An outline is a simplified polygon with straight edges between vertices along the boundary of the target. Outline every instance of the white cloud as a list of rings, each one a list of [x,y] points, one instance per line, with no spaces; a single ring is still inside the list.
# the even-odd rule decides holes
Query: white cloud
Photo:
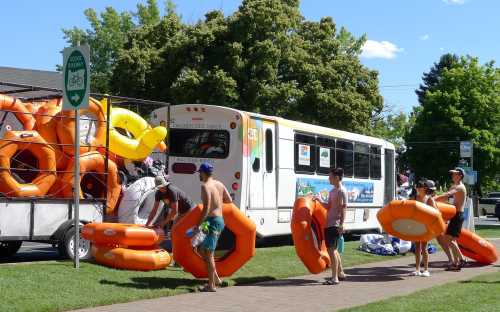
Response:
[[[397,53],[403,51],[403,49],[398,47],[394,44],[388,41],[381,41],[367,40],[363,46],[362,49],[361,57],[368,58],[378,58],[391,59],[395,58]]]
[[[440,51],[444,51],[444,48],[442,47],[439,48]]]
[[[463,5],[465,2],[465,0],[442,0],[445,4],[452,5]]]
[[[423,41],[430,39],[429,38],[431,37],[427,34],[423,34],[425,35],[422,35],[418,38]]]

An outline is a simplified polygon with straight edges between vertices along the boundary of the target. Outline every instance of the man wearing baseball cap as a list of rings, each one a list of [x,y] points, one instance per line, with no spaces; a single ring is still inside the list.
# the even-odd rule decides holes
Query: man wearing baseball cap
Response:
[[[464,220],[464,208],[467,195],[466,188],[462,181],[465,175],[465,171],[461,167],[457,167],[449,171],[453,182],[454,183],[446,193],[434,197],[434,201],[446,201],[448,198],[453,197],[453,203],[456,208],[456,214],[449,222],[445,235],[440,237],[438,239],[448,257],[449,261],[447,270],[459,271],[465,262],[464,257],[461,252],[456,241],[459,237]]]
[[[156,215],[159,206],[159,202],[163,201],[165,205],[168,205],[169,209],[164,219],[160,221],[158,226],[163,229],[170,221],[174,220],[175,223],[190,210],[196,206],[187,194],[186,194],[179,188],[173,184],[166,178],[162,175],[155,176],[155,185],[157,190],[155,194],[155,202],[152,210],[149,215],[146,226],[151,226],[151,223]]]
[[[221,281],[217,273],[215,265],[214,254],[219,237],[225,227],[224,222],[222,209],[223,203],[231,203],[232,200],[228,191],[224,185],[219,181],[215,180],[212,176],[214,169],[210,163],[202,163],[199,168],[199,178],[202,183],[201,190],[201,196],[203,204],[203,210],[199,221],[195,229],[199,230],[201,223],[208,222],[208,232],[205,238],[199,247],[199,251],[203,258],[207,266],[208,278],[208,284],[199,290],[204,291],[212,292],[216,291],[216,286],[221,285]]]

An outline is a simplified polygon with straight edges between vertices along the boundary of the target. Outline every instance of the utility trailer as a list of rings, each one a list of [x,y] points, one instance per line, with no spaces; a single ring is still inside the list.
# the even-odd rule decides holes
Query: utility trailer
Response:
[[[44,243],[50,244],[57,248],[62,257],[74,258],[74,238],[75,234],[74,221],[74,207],[73,198],[21,197],[11,197],[7,194],[0,193],[0,258],[14,255],[20,248],[24,241]],[[116,222],[118,217],[106,215],[107,196],[96,196],[85,191],[83,184],[85,177],[95,175],[93,182],[97,181],[97,189],[107,195],[107,175],[94,173],[82,173],[82,189],[84,198],[80,199],[79,210],[80,230],[84,224],[92,222]],[[43,87],[9,82],[0,81],[0,94],[16,97],[26,102],[57,98],[61,97],[62,91],[56,88]],[[132,109],[144,116],[156,108],[167,106],[169,112],[171,107],[168,103],[91,93],[92,98],[106,99],[107,111],[106,120],[110,120],[110,106]],[[23,126],[13,112],[0,108],[0,144],[7,130],[22,130]],[[80,259],[89,259],[91,255],[91,243],[80,237],[79,252]],[[106,145],[99,148],[104,148],[105,162],[105,172],[108,172],[110,123],[106,121]],[[90,132],[99,122],[90,118],[80,117],[80,129],[86,129]],[[164,161],[168,169],[168,153],[160,153],[152,156],[155,159]],[[17,170],[29,170],[11,168],[16,161],[11,160],[11,166],[7,168],[0,168],[0,172],[7,170],[11,173]],[[60,80],[60,74],[47,72],[54,75],[54,80]],[[169,127],[169,118],[165,126]],[[120,171],[120,180],[124,182]]]

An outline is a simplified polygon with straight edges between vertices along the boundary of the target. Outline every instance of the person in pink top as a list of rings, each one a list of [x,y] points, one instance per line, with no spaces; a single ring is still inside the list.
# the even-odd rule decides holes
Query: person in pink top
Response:
[[[337,244],[340,237],[342,235],[346,211],[347,201],[347,191],[342,184],[343,172],[343,168],[336,168],[331,170],[329,177],[329,181],[334,187],[330,192],[327,207],[327,223],[324,232],[325,242],[331,261],[332,278],[328,279],[323,283],[326,285],[335,285],[339,284],[339,280],[344,280],[345,276],[342,267],[340,254],[337,249]]]

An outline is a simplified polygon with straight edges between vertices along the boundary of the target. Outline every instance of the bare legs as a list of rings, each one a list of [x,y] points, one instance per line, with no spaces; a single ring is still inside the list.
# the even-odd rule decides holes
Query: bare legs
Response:
[[[214,255],[214,251],[204,249],[199,247],[198,252],[201,255],[207,266],[208,283],[207,288],[212,291],[215,291],[217,285],[218,287],[222,282],[217,273],[215,264]]]
[[[329,247],[331,248],[328,248],[328,253],[330,257],[331,261],[332,278],[332,282],[337,283],[339,282],[339,278],[342,279],[345,277],[342,266],[341,262],[341,258],[339,253],[337,249],[333,247]]]
[[[438,236],[438,241],[443,248],[447,256],[449,261],[449,265],[451,265],[455,267],[460,267],[462,261],[466,260],[465,259],[459,248],[455,238],[449,235],[442,235]]]

